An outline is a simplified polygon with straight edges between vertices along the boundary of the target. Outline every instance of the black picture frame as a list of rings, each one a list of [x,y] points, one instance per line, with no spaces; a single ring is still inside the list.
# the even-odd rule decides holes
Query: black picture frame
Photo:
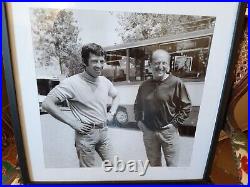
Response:
[[[7,85],[7,90],[9,99],[12,118],[12,122],[14,127],[15,140],[17,146],[19,162],[22,174],[22,179],[25,184],[32,184],[30,183],[39,184],[52,184],[58,184],[62,182],[51,181],[47,182],[37,181],[31,181],[27,157],[25,153],[25,147],[24,136],[25,136],[22,132],[20,116],[20,112],[19,111],[21,107],[17,101],[17,93],[16,86],[18,83],[16,80],[18,79],[13,70],[14,63],[13,54],[15,51],[10,46],[11,35],[10,28],[8,25],[10,20],[7,15],[6,3],[2,3],[2,45],[3,49],[2,54],[3,66],[4,64],[5,77]],[[224,123],[226,111],[228,105],[228,101],[232,84],[232,73],[234,64],[237,60],[237,51],[242,30],[243,30],[242,25],[243,25],[246,6],[246,3],[239,3],[237,13],[236,23],[234,28],[231,45],[230,52],[229,60],[226,72],[222,95],[223,95],[220,100],[219,111],[217,114],[215,128],[213,135],[205,170],[204,174],[202,179],[188,180],[174,180],[168,181],[162,180],[142,181],[99,181],[95,182],[91,181],[85,181],[81,182],[77,181],[63,182],[65,184],[78,183],[169,183],[171,184],[176,183],[185,184],[189,183],[192,184],[196,184],[200,183],[205,184],[210,183],[209,174],[210,174],[213,158],[216,146],[216,140],[218,140],[220,130]]]

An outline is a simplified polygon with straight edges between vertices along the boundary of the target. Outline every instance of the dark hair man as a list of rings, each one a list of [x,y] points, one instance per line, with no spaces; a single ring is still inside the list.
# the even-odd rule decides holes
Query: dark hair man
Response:
[[[75,131],[75,143],[80,167],[92,167],[97,166],[95,155],[96,151],[103,160],[113,160],[112,148],[107,133],[107,121],[111,121],[118,107],[119,99],[117,91],[111,82],[106,77],[100,76],[105,62],[105,52],[101,46],[91,43],[82,47],[82,60],[86,67],[85,71],[65,79],[60,84],[50,91],[50,92],[43,103],[42,106],[47,112],[60,121],[72,127]],[[69,116],[62,112],[56,104],[64,101],[67,100],[74,117]],[[107,113],[108,97],[112,97],[112,103],[110,111]]]

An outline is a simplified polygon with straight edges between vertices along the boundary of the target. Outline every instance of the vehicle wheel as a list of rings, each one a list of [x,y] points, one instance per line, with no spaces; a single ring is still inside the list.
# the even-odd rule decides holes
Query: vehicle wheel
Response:
[[[115,121],[118,126],[123,126],[127,124],[128,120],[128,114],[125,108],[118,108],[118,109],[115,116]]]

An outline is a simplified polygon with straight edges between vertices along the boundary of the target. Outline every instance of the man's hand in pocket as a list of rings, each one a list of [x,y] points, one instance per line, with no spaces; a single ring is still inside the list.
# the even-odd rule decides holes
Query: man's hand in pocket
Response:
[[[138,121],[137,126],[138,124],[138,128],[142,131],[143,131],[144,124],[142,123],[144,122]]]

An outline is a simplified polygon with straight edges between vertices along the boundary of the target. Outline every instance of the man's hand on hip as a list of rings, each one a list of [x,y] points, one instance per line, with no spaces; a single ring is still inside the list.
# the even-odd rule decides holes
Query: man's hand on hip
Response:
[[[113,120],[114,114],[113,114],[110,112],[108,112],[107,115],[107,121],[110,122]]]
[[[77,131],[78,132],[82,134],[87,133],[92,129],[92,126],[88,124],[83,123],[77,120],[78,121],[73,122],[71,125],[71,127]]]

